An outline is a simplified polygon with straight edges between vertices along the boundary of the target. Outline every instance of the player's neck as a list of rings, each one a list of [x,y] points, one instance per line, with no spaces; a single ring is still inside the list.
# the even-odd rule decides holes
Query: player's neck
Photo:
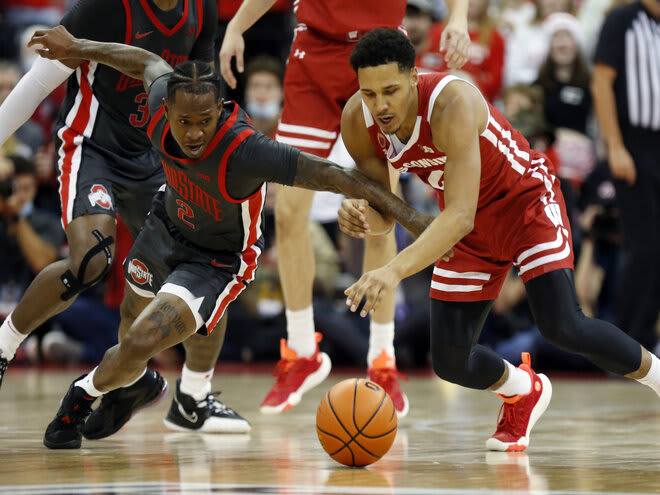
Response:
[[[402,124],[395,133],[398,139],[403,143],[407,142],[413,134],[417,119],[419,107],[419,97],[418,88],[414,86],[411,98],[411,103],[408,108],[408,112]]]
[[[161,10],[164,11],[168,11],[174,9],[178,3],[178,0],[152,0],[155,5]]]

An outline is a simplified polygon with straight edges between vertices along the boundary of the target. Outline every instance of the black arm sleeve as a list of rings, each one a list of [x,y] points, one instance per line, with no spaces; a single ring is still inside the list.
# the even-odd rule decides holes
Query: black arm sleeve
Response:
[[[155,115],[162,105],[162,100],[167,97],[167,81],[171,78],[171,73],[164,74],[155,80],[148,89],[148,99],[150,115]]]
[[[209,63],[214,60],[213,52],[217,23],[217,9],[215,0],[204,0],[203,25],[200,33],[193,47],[189,56],[190,60],[200,60]]]
[[[605,20],[600,32],[594,58],[594,63],[602,63],[620,71],[623,69],[625,54],[625,32],[629,25],[627,21],[627,9],[618,8],[612,11]]]
[[[227,170],[226,181],[228,193],[232,198],[239,199],[249,196],[265,182],[274,182],[286,185],[292,185],[296,176],[298,158],[300,153],[299,149],[274,141],[258,132],[254,132],[238,146],[229,158]]]
[[[61,20],[61,24],[75,37],[85,39],[102,42],[117,42],[121,43],[125,42],[126,26],[126,13],[121,0],[79,0]]]

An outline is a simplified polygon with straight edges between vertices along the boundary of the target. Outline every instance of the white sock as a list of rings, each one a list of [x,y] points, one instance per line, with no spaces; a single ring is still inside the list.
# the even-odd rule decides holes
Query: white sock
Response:
[[[313,308],[312,305],[302,310],[296,311],[286,310],[287,328],[287,346],[291,349],[295,351],[298,357],[312,357],[316,351],[317,346],[315,334],[315,329],[313,317]]]
[[[94,397],[99,397],[105,393],[100,391],[94,386],[93,379],[94,375],[98,367],[95,367],[91,372],[81,379],[75,382],[75,386],[82,387],[89,396]]]
[[[532,384],[530,375],[525,371],[514,366],[505,360],[504,362],[508,369],[508,379],[499,388],[492,391],[498,394],[508,397],[519,395],[524,395],[530,392]]]
[[[660,360],[654,354],[650,353],[652,360],[651,366],[646,376],[637,380],[638,382],[648,386],[656,392],[660,397]]]
[[[10,313],[0,327],[0,352],[2,356],[9,360],[13,359],[18,348],[21,344],[28,336],[28,334],[23,334],[18,331],[13,324]]]
[[[211,379],[214,373],[214,369],[204,372],[196,372],[189,369],[184,363],[181,376],[180,391],[185,394],[193,397],[197,401],[203,400],[211,391]]]
[[[370,366],[372,362],[380,356],[383,350],[391,357],[395,357],[394,344],[393,346],[395,325],[393,321],[386,323],[378,323],[372,320],[370,321],[370,329],[369,348],[367,356],[367,365]]]
[[[123,388],[127,388],[133,385],[139,381],[146,373],[147,371],[147,367],[145,367],[145,368],[141,374],[134,380],[127,384],[121,387]]]

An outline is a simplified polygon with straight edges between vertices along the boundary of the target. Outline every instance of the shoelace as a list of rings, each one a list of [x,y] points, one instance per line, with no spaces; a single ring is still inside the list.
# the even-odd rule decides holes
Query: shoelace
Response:
[[[370,371],[375,381],[379,383],[389,383],[399,378],[403,379],[405,381],[409,381],[409,379],[395,368],[374,368]]]
[[[289,359],[280,359],[277,364],[272,373],[272,376],[277,376],[277,383],[283,383],[286,379],[290,370],[293,366],[297,360]]]
[[[216,399],[214,395],[219,395],[222,393],[219,391],[215,392],[212,392],[202,401],[196,405],[200,408],[204,408],[209,407],[216,413],[225,413],[229,414],[233,413],[233,410],[218,400]]]
[[[503,403],[498,414],[498,429],[506,426],[507,425],[514,427],[516,426],[515,406],[512,404]]]

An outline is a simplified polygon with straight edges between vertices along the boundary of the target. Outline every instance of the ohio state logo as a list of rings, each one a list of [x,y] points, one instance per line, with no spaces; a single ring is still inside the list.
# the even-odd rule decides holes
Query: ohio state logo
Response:
[[[128,268],[128,272],[132,279],[138,284],[143,285],[147,282],[149,286],[152,286],[153,276],[148,269],[142,262],[137,259],[132,259],[129,264]]]
[[[112,202],[111,197],[104,186],[99,184],[94,184],[91,188],[88,198],[92,206],[97,205],[103,208],[108,210],[112,208]]]

